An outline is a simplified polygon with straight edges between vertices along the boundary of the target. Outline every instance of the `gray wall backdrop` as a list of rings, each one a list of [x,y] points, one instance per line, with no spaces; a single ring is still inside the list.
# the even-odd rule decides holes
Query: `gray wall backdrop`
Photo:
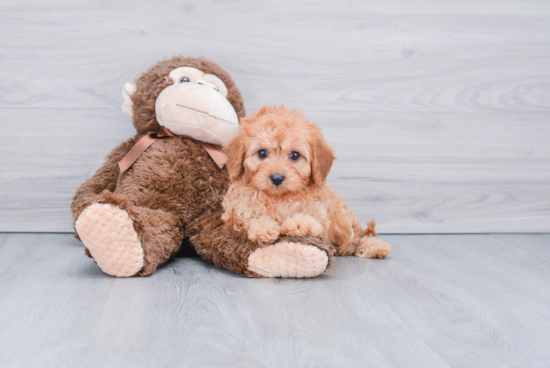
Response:
[[[177,54],[208,57],[220,63],[234,76],[250,113],[268,103],[300,108],[320,125],[339,157],[328,180],[363,222],[375,217],[382,233],[550,232],[550,2],[546,1],[364,1],[103,1],[0,1],[0,231],[72,232],[69,204],[76,187],[94,173],[110,150],[134,133],[130,118],[121,112],[121,87],[157,60]]]

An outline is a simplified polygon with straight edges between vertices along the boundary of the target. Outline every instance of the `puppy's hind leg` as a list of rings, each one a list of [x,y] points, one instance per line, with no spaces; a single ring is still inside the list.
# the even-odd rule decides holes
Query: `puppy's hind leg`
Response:
[[[375,222],[371,221],[367,223],[367,228],[364,230],[359,238],[353,239],[356,244],[354,255],[361,258],[383,258],[391,253],[391,245],[380,240],[377,236],[375,229]]]

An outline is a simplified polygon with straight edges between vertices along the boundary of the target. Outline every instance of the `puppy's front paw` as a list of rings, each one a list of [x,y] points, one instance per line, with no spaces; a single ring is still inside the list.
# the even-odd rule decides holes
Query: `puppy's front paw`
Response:
[[[268,216],[263,216],[258,219],[252,220],[249,225],[248,233],[250,241],[266,244],[272,243],[279,237],[280,231],[280,227],[278,223]]]
[[[279,232],[277,229],[273,228],[268,228],[270,229],[258,229],[257,231],[253,232],[249,232],[249,238],[251,241],[258,242],[265,244],[273,243],[279,236]]]
[[[384,258],[391,253],[391,245],[382,241],[378,237],[370,236],[363,236],[354,254],[356,256],[362,258]]]
[[[284,221],[281,227],[281,234],[287,234],[293,236],[305,236],[309,235],[318,237],[323,235],[323,226],[313,217],[309,215],[305,214],[297,214],[289,218]]]

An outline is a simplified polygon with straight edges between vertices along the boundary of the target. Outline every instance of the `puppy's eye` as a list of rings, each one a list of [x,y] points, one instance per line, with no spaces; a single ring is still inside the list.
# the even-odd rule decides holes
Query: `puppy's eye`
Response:
[[[290,154],[290,159],[295,161],[299,159],[300,158],[300,154],[297,152],[295,151]]]
[[[268,156],[268,152],[264,149],[263,149],[259,151],[258,152],[258,156],[263,159],[267,157]]]
[[[190,79],[188,77],[185,77],[181,78],[180,82],[182,83],[186,83],[190,82]]]

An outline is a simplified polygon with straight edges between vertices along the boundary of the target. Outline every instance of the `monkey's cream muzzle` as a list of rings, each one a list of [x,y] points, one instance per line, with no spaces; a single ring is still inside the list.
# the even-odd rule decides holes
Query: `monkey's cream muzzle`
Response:
[[[166,79],[174,82],[162,90],[156,100],[155,107],[156,120],[162,128],[157,132],[151,132],[141,138],[119,163],[120,173],[130,168],[143,152],[154,143],[160,139],[175,136],[181,136],[187,139],[193,139],[205,149],[220,169],[225,165],[227,158],[223,152],[213,145],[225,145],[237,132],[239,128],[239,120],[235,110],[227,99],[228,91],[222,80],[216,76],[192,67],[180,67],[171,71]],[[121,109],[129,116],[133,116],[133,103],[131,97],[136,91],[136,86],[128,82],[123,89],[124,102]]]
[[[225,145],[239,129],[239,119],[231,103],[216,90],[214,86],[207,82],[202,83],[199,79],[198,83],[181,83],[172,85],[164,89],[157,98],[155,107],[157,120],[160,125],[168,129],[177,135],[189,136],[199,141],[220,145]]]

